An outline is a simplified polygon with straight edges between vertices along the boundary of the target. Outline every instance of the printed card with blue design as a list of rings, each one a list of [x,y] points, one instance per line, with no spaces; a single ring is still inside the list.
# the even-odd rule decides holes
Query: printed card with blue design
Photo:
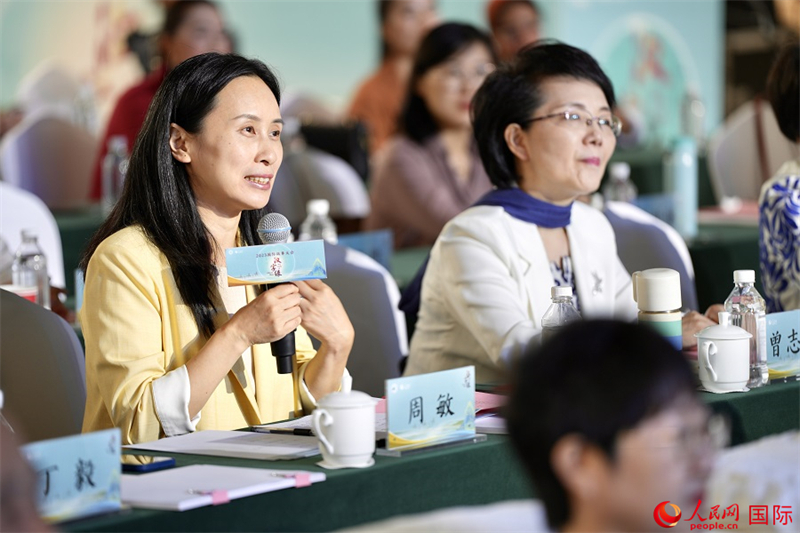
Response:
[[[386,380],[387,440],[387,449],[411,449],[475,437],[475,372],[474,365],[455,369],[414,376]]]
[[[800,375],[800,309],[776,313],[771,313],[766,316],[766,340],[767,362],[770,380],[787,378]]]
[[[57,522],[121,509],[121,493],[120,430],[115,428],[106,430],[31,443],[21,447],[21,453],[30,464],[37,477],[37,501],[39,514],[48,522]]]
[[[322,240],[239,247],[226,249],[226,264],[229,286],[252,284],[272,284],[311,279],[323,279],[327,278],[324,244]]]

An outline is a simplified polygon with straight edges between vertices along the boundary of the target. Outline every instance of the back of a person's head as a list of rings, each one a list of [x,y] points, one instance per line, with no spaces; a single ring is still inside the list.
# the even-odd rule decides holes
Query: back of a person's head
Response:
[[[439,128],[424,101],[416,92],[416,87],[421,78],[430,70],[446,62],[474,44],[481,44],[485,46],[494,61],[496,61],[491,40],[487,34],[475,27],[467,24],[448,22],[440,25],[430,31],[422,41],[415,57],[405,105],[400,116],[400,130],[416,141],[422,142],[438,132]]]
[[[800,42],[794,40],[785,44],[780,50],[771,68],[767,82],[767,96],[771,104],[781,131],[792,142],[800,142]]]
[[[571,78],[595,83],[603,92],[611,109],[616,103],[612,84],[595,59],[584,50],[553,40],[541,40],[522,49],[511,63],[503,65],[488,76],[475,95],[472,102],[473,128],[483,164],[493,184],[499,188],[511,188],[516,186],[518,179],[515,163],[515,157],[506,144],[504,134],[506,127],[511,123],[525,124],[543,103],[539,87],[547,80],[559,78]]]
[[[602,450],[613,460],[616,440],[621,434],[670,407],[678,400],[691,396],[695,388],[694,377],[682,354],[660,335],[649,327],[608,320],[578,322],[570,325],[540,346],[535,342],[518,362],[506,413],[509,435],[535,487],[537,496],[544,502],[551,527],[559,528],[571,517],[568,494],[551,465],[552,450],[558,441],[568,435],[575,435]]]

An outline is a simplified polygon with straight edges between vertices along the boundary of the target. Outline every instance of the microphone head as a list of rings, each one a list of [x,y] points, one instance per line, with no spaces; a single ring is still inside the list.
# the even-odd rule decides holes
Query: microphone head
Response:
[[[258,234],[263,244],[274,244],[287,242],[291,232],[291,226],[287,218],[281,214],[273,212],[267,214],[260,219],[258,227]]]

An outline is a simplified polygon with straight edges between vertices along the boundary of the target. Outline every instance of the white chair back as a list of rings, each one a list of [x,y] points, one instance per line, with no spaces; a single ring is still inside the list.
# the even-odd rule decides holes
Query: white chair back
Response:
[[[280,170],[269,203],[269,208],[286,216],[293,228],[298,228],[306,216],[306,205],[309,199],[327,199],[330,204],[330,216],[335,219],[361,219],[367,216],[370,210],[369,196],[363,181],[355,170],[343,159],[311,147],[306,147],[300,151],[287,153]]]
[[[711,137],[708,147],[708,162],[711,181],[718,204],[724,196],[735,196],[748,201],[758,201],[761,187],[763,182],[759,156],[758,140],[756,130],[756,108],[754,102],[750,101],[737,108]],[[799,147],[786,139],[780,130],[773,111],[768,102],[764,101],[761,105],[762,130],[767,159],[768,177],[773,176],[785,161],[797,158]]]
[[[9,131],[0,143],[0,174],[3,180],[37,195],[51,209],[68,209],[85,206],[89,201],[90,180],[97,149],[97,141],[89,132],[58,115],[44,112],[25,119]]]
[[[678,232],[666,223],[635,206],[624,202],[606,202],[604,213],[614,229],[619,257],[626,269],[630,273],[651,268],[669,268],[678,272],[681,280],[681,293],[683,308],[698,310],[698,301],[696,292],[694,271],[687,245]]]
[[[400,376],[400,362],[408,352],[407,334],[404,316],[397,307],[400,297],[399,289],[388,271],[367,255],[355,250],[342,246],[325,243],[327,277],[325,281],[334,291],[342,302],[355,329],[355,341],[347,366],[353,378],[353,388],[375,396],[384,396],[384,380]]]
[[[21,229],[31,229],[36,232],[39,244],[47,259],[47,267],[51,285],[62,288],[66,287],[62,245],[59,230],[52,213],[42,201],[35,195],[7,183],[0,181],[0,235],[7,243],[11,252],[15,252],[21,241]]]
[[[12,415],[15,422],[15,429],[23,434],[26,440],[36,441],[81,433],[86,396],[84,353],[76,334],[70,325],[55,313],[4,290],[0,290],[0,353],[0,388],[3,392],[4,406]]]

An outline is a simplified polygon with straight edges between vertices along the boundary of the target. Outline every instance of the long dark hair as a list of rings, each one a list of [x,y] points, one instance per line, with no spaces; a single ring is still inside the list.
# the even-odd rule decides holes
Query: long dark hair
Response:
[[[615,106],[615,96],[611,82],[594,58],[581,49],[552,40],[544,40],[524,48],[510,64],[503,65],[488,76],[473,98],[472,106],[473,118],[473,131],[477,142],[483,165],[493,184],[499,188],[514,188],[519,180],[516,169],[516,158],[507,146],[504,136],[505,128],[512,123],[522,124],[532,117],[535,110],[544,103],[538,87],[546,80],[557,77],[567,77],[593,82],[602,90],[610,107]]]
[[[400,130],[419,143],[438,133],[439,127],[424,101],[416,92],[416,87],[420,79],[431,69],[445,62],[474,43],[484,44],[496,64],[496,57],[489,35],[470,25],[458,23],[445,23],[431,30],[423,40],[415,58],[404,107],[399,118]]]
[[[151,103],[143,126],[134,144],[121,197],[104,223],[92,237],[79,265],[85,272],[93,254],[103,240],[127,226],[140,225],[147,236],[166,257],[170,265],[183,301],[190,307],[199,330],[208,337],[213,334],[215,268],[211,263],[212,238],[200,217],[185,165],[173,158],[169,143],[171,123],[175,123],[191,134],[201,131],[204,119],[216,104],[216,95],[234,79],[244,76],[254,76],[263,80],[280,104],[280,88],[276,77],[264,63],[232,54],[207,53],[185,60],[168,74]],[[242,211],[239,226],[240,235],[246,245],[257,244],[257,224],[264,210]]]

